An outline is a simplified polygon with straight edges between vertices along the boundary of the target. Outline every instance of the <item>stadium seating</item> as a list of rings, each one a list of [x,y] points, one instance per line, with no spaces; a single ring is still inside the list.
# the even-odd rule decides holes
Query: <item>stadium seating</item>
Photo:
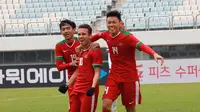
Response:
[[[22,28],[21,25],[26,29],[25,32],[29,34],[42,33],[40,34],[46,33],[44,34],[60,32],[59,31],[58,24],[61,19],[63,18],[67,18],[71,19],[75,21],[78,20],[77,24],[81,23],[79,19],[82,19],[83,23],[91,23],[92,19],[95,19],[102,16],[103,12],[107,11],[107,6],[112,5],[110,4],[112,3],[107,0],[100,0],[102,1],[96,0],[45,0],[1,0],[0,5],[0,12],[1,16],[0,17],[0,26],[2,26],[4,30],[5,35],[12,34],[24,34],[24,31],[21,31]],[[18,24],[17,24],[19,20],[23,22]],[[14,30],[16,29],[21,29],[19,30]],[[15,20],[14,22],[11,20]],[[56,27],[54,26],[57,25]],[[54,31],[52,32],[49,31]]]
[[[59,23],[61,19],[66,18],[73,20],[77,23],[77,25],[84,23],[98,23],[99,20],[103,20],[105,12],[108,11],[108,7],[112,6],[112,0],[0,0],[0,34],[4,34],[4,36],[13,35],[20,35],[49,34],[59,33],[58,23]],[[119,9],[123,15],[122,17],[128,30],[138,30],[165,29],[188,28],[195,28],[200,26],[200,19],[199,15],[200,7],[200,0],[126,0],[123,4]],[[99,30],[106,30],[105,23],[99,25]]]
[[[121,9],[125,23],[127,27],[127,29],[132,29],[134,30],[147,28],[148,29],[161,29],[165,28],[169,29],[171,27],[175,28],[190,27],[194,27],[195,23],[195,18],[197,18],[196,22],[197,21],[199,21],[197,17],[198,13],[199,15],[200,5],[199,0],[127,0],[123,5]],[[140,19],[142,18],[146,20],[145,24],[141,24],[140,20],[134,21],[134,19],[139,17]]]

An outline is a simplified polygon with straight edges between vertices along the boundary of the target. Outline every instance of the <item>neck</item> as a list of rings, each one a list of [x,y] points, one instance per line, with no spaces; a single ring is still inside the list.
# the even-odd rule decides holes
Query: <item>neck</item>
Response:
[[[88,43],[82,46],[83,50],[85,50],[89,49],[89,48],[91,44],[91,42],[88,42]]]
[[[112,33],[111,35],[112,37],[116,37],[120,32],[120,31],[116,33]]]
[[[74,36],[73,38],[67,39],[66,40],[67,45],[68,44],[73,43],[74,39]]]

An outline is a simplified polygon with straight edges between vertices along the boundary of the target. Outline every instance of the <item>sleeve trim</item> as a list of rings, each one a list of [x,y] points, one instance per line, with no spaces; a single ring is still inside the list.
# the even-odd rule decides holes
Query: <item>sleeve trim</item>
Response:
[[[102,68],[102,65],[100,64],[93,64],[93,66],[92,64],[93,68]]]
[[[140,45],[143,44],[141,41],[136,44],[136,49],[140,50]]]
[[[54,60],[63,60],[63,56],[58,56],[54,58],[56,59]]]

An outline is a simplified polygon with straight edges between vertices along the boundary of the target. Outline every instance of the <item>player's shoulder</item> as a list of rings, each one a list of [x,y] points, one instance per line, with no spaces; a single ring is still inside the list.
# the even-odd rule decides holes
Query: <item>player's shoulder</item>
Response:
[[[129,32],[124,30],[120,30],[120,31],[123,35],[128,36],[132,35],[133,34]]]
[[[64,39],[56,43],[56,46],[59,46],[66,42],[66,40]]]
[[[58,42],[57,41],[57,45],[59,45],[65,43],[67,41],[64,39],[62,40]]]
[[[107,30],[105,30],[98,33],[102,35],[100,36],[105,36],[110,35],[110,32]]]
[[[109,35],[111,33],[107,30],[106,30],[101,33]]]
[[[92,50],[96,50],[100,49],[100,44],[95,42],[92,42],[89,49]]]

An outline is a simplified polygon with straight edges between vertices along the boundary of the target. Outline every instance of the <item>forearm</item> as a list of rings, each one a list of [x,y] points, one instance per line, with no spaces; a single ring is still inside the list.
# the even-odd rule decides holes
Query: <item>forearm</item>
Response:
[[[70,63],[66,63],[68,64],[56,64],[57,69],[60,71],[67,69],[71,67]]]
[[[94,42],[101,38],[101,34],[99,33],[92,35],[91,40],[93,42]]]
[[[98,70],[96,70],[94,75],[92,84],[92,88],[95,88],[98,83],[98,82],[100,75],[100,69]]]
[[[144,44],[141,44],[139,47],[141,51],[142,51],[152,56],[154,56],[154,54],[157,54],[155,51],[148,46]]]
[[[74,83],[76,80],[77,75],[78,71],[77,68],[76,70],[68,81],[67,84],[68,88],[69,87],[74,84]]]

